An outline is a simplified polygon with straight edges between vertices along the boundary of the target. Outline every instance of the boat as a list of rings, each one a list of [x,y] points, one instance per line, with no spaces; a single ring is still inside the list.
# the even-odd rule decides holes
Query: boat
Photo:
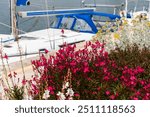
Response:
[[[137,8],[139,1],[140,0],[125,0],[124,4],[125,8],[124,11],[125,17],[129,19],[130,20],[131,18],[131,20],[137,17],[138,16],[142,16],[147,17],[147,18],[150,22],[150,0],[146,0],[145,2],[147,2],[148,6],[148,7],[147,9],[144,5],[142,9],[137,9]],[[131,3],[129,2],[134,2],[134,4],[135,4],[133,8],[129,10],[128,7],[128,5]]]
[[[97,4],[95,0],[94,0],[94,4],[87,4],[86,5],[85,0],[82,1],[82,6],[85,7],[90,8],[88,7],[92,8],[103,7],[108,8],[112,8],[113,10],[113,14],[119,14],[121,18],[122,17],[125,17],[130,20],[130,19],[134,18],[139,15],[143,15],[147,17],[149,21],[150,19],[150,0],[145,0],[145,2],[147,2],[148,7],[147,9],[144,5],[143,8],[141,10],[137,9],[137,6],[139,2],[139,0],[124,0],[124,2],[120,4],[117,5],[113,4]],[[130,8],[129,10],[129,5],[132,3],[134,3],[133,8]]]
[[[11,4],[11,18],[12,34],[8,35],[0,34],[1,43],[1,47],[3,51],[3,53],[6,53],[9,58],[9,63],[15,62],[20,60],[20,56],[24,59],[29,58],[33,56],[35,56],[44,50],[50,50],[48,51],[57,50],[64,44],[65,41],[67,44],[72,44],[80,42],[85,41],[91,40],[93,36],[97,33],[99,23],[95,22],[93,17],[95,16],[100,17],[106,17],[111,21],[115,21],[117,17],[119,19],[120,19],[120,15],[113,14],[103,13],[95,11],[95,8],[88,8],[66,9],[49,10],[31,11],[22,11],[16,12],[16,7],[18,7],[30,5],[30,1],[28,0],[10,0]],[[35,32],[30,32],[23,34],[18,34],[19,30],[17,24],[17,20],[16,13],[19,17],[23,18],[32,17],[55,17],[53,21],[49,22],[49,26],[47,29],[34,31]]]

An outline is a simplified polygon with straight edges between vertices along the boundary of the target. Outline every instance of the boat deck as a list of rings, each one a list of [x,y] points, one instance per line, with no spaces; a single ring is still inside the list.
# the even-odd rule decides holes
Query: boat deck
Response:
[[[92,36],[95,34],[91,34],[85,33],[77,32],[69,30],[64,30],[64,34],[62,34],[61,29],[53,29],[49,28],[51,29],[46,29],[32,32],[20,35],[18,36],[21,37],[19,41],[19,45],[21,49],[22,54],[24,55],[23,58],[24,59],[32,57],[37,55],[38,54],[40,49],[46,49],[50,51],[53,50],[57,50],[60,48],[59,46],[64,44],[65,42],[68,43],[74,43],[79,42],[83,40],[87,41],[92,39]],[[19,53],[17,42],[11,40],[13,40],[13,39],[11,35],[0,35],[2,37],[0,37],[2,41],[2,47],[3,53],[5,53],[10,57],[9,62],[10,63],[15,62],[20,60],[20,57],[17,55],[21,55]],[[8,41],[9,40],[11,41]]]

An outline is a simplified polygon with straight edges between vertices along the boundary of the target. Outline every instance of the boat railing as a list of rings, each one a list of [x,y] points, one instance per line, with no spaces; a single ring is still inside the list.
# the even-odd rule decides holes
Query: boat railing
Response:
[[[113,12],[114,10],[113,14],[116,14],[117,13],[117,9],[122,7],[122,5],[118,5],[108,4],[110,5],[106,4],[84,4],[84,7],[90,7],[91,8],[96,7],[94,8],[99,7],[112,8],[113,8]]]

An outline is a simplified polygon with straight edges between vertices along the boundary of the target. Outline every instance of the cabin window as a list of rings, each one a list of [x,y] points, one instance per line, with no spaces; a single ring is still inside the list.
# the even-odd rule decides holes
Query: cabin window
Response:
[[[92,31],[91,27],[88,25],[88,23],[81,19],[77,19],[76,22],[75,27],[74,25],[74,30],[79,31]]]
[[[93,16],[93,20],[96,22],[104,22],[108,21],[109,23],[111,21],[109,17],[101,16]]]
[[[71,29],[72,25],[74,21],[74,18],[67,17],[63,17],[62,21],[61,22],[60,28],[67,29]]]
[[[50,27],[55,28],[57,27],[59,22],[60,18],[55,17],[51,17],[50,20]]]

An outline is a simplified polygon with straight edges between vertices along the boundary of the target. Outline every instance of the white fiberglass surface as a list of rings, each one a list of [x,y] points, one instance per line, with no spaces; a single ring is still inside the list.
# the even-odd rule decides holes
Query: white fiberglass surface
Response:
[[[20,35],[21,39],[19,40],[19,44],[22,54],[26,54],[38,53],[40,49],[46,49],[50,51],[54,50],[58,50],[59,49],[59,45],[61,45],[65,42],[70,43],[77,42],[83,40],[88,41],[86,40],[91,40],[94,34],[82,33],[68,30],[64,30],[64,33],[62,33],[61,29],[43,29],[45,30],[34,31],[36,32],[31,32],[26,34]],[[7,43],[4,43],[2,49],[3,47],[3,53],[5,53],[9,56],[19,55],[18,47],[17,42],[11,42]],[[19,61],[19,57],[12,57],[9,60],[10,64],[12,62]],[[25,56],[24,59],[30,57],[32,57],[31,56]],[[32,55],[32,56],[36,56],[37,54]]]

